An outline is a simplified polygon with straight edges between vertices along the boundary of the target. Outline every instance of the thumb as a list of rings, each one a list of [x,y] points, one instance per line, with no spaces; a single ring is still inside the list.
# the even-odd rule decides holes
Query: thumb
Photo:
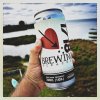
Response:
[[[30,53],[29,64],[35,65],[39,65],[40,64],[39,59],[39,55],[41,51],[42,47],[42,44],[40,40],[37,40],[34,47],[30,50]]]

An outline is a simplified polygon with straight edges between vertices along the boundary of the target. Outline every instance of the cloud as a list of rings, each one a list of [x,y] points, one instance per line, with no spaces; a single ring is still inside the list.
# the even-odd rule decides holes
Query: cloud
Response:
[[[31,12],[34,10],[31,9],[27,11]]]
[[[73,3],[56,3],[56,5],[61,6],[65,6],[70,7],[68,6],[73,6]]]
[[[93,3],[89,5],[92,7],[97,7],[97,3]]]
[[[80,6],[89,5],[91,3],[56,3],[56,5],[67,7],[72,6]]]
[[[82,5],[80,6],[85,5],[89,5],[89,3],[73,3],[74,6],[79,6]]]
[[[97,11],[89,11],[86,13],[97,13]]]
[[[78,13],[83,12],[82,10],[73,10],[72,12]]]
[[[23,8],[20,10],[27,10],[27,8]]]
[[[64,6],[64,10],[65,18],[70,20],[73,19],[83,19],[96,18],[97,17],[97,13],[96,4],[94,3],[73,3],[73,5],[68,7],[66,6]]]
[[[6,15],[9,15],[11,13],[9,12],[7,12],[2,14]]]
[[[95,3],[51,3],[53,4],[47,3],[18,3],[20,4],[14,3],[8,3],[10,4],[6,4],[2,5],[5,7],[3,7],[4,11],[3,9],[4,17],[4,21],[6,24],[11,23],[9,24],[13,23],[12,24],[19,22],[18,21],[23,19],[25,22],[29,23],[34,22],[34,14],[41,10],[42,10],[50,8],[55,8],[57,7],[62,9],[65,16],[66,20],[84,19],[95,18],[97,17],[97,6],[96,8],[97,4]]]
[[[34,5],[45,4],[43,3],[20,3],[23,4],[30,5],[33,4],[31,5],[35,4]]]
[[[2,8],[4,9],[2,10],[13,10],[13,8],[8,6],[6,6]]]

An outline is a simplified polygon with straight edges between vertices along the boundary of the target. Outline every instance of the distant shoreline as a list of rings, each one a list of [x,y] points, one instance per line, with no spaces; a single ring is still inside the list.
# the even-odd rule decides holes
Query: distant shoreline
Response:
[[[6,45],[10,45],[19,46],[20,45],[34,43],[36,40],[36,35],[26,35],[24,36],[17,37],[11,38],[9,38],[3,39],[3,44]]]
[[[21,25],[19,21],[19,25],[4,25],[3,28],[3,33],[8,33],[18,31],[30,29],[34,29],[34,23],[29,24],[25,24],[24,20],[22,24]],[[97,18],[92,18],[90,19],[78,19],[74,20],[76,19],[70,20],[66,20],[66,22],[78,22],[82,21],[80,22],[89,21],[97,21]]]
[[[68,22],[78,22],[82,21],[80,22],[89,21],[97,21],[97,18],[92,18],[90,19],[78,19],[74,20],[76,19],[70,20],[65,20]]]
[[[6,45],[12,45],[16,46],[28,44],[35,43],[36,39],[36,35],[26,35],[24,36],[16,37],[3,39],[3,44]],[[92,39],[90,40],[86,40],[88,41],[96,41],[97,39],[97,33],[95,32],[89,32],[90,36],[88,37]],[[76,40],[84,40],[86,39],[73,39],[69,41]],[[92,33],[93,36],[91,36]]]
[[[25,24],[24,21],[21,25],[19,22],[19,25],[9,25],[3,26],[3,33],[9,33],[19,31],[30,29],[34,29],[34,24]]]

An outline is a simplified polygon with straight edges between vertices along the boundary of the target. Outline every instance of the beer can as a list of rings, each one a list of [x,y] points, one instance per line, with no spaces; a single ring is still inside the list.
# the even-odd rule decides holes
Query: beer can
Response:
[[[49,8],[51,9],[46,9],[38,12],[34,15],[35,21],[34,27],[37,32],[36,34],[37,38],[40,38],[42,42],[41,60],[42,71],[43,73],[43,78],[47,87],[48,87],[55,90],[61,90],[66,89],[70,86],[75,82],[74,68],[72,60],[72,58],[70,50],[68,34],[66,25],[66,21],[63,13],[61,9],[55,8]]]

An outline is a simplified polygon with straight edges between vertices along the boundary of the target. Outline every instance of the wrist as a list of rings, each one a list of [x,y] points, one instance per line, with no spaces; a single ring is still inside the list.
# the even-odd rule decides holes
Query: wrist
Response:
[[[25,75],[23,78],[24,81],[28,83],[27,84],[31,85],[31,86],[33,90],[36,89],[36,91],[40,92],[41,90],[37,83],[29,77]]]

